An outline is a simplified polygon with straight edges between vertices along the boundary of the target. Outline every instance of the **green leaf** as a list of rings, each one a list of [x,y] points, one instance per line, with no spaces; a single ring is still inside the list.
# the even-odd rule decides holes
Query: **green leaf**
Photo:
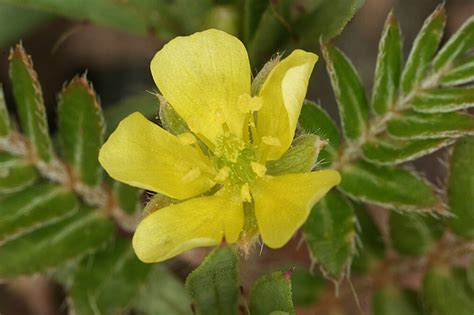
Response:
[[[307,267],[301,266],[297,266],[293,271],[291,276],[292,288],[292,295],[295,305],[310,305],[316,303],[321,298],[323,293],[327,286],[327,281],[320,275],[316,273],[311,272]]]
[[[118,203],[118,206],[128,214],[134,214],[137,210],[141,208],[141,202],[140,198],[142,190],[117,181],[113,181],[112,187],[114,195]]]
[[[31,163],[26,160],[21,158],[17,158],[9,154],[4,152],[0,152],[0,193],[11,193],[22,190],[27,187],[33,184],[36,180],[38,176],[37,172],[35,168]]]
[[[33,68],[33,64],[31,58],[26,53],[20,43],[11,52],[9,57],[10,65],[10,76],[12,83],[13,92],[16,102],[19,119],[23,130],[29,139],[35,151],[39,158],[45,161],[49,161],[53,155],[52,150],[52,145],[48,130],[48,126],[41,88],[36,73]]]
[[[220,314],[224,314],[228,315],[237,314],[239,297],[239,262],[237,254],[234,248],[229,246],[223,246],[216,249],[208,255],[198,268],[197,268],[186,278],[186,288],[192,297],[197,314],[207,315]]]
[[[250,300],[250,314],[255,315],[282,314],[284,311],[290,315],[295,315],[295,312],[292,300],[292,289],[290,277],[290,272],[274,272],[274,273],[260,277],[255,283],[251,291]]]
[[[256,31],[263,14],[270,3],[268,1],[254,0],[244,0],[243,17],[243,39],[244,43],[248,43],[252,40],[253,36]]]
[[[338,280],[343,277],[351,262],[355,247],[355,242],[356,232],[354,211],[351,205],[345,197],[336,191],[330,191],[324,198],[315,205],[311,211],[310,215],[303,227],[303,236],[307,243],[312,258],[316,260],[322,269],[324,274],[331,278]]]
[[[449,223],[452,230],[458,235],[469,238],[474,238],[474,207],[474,165],[473,161],[474,153],[474,137],[466,137],[458,141],[454,147],[449,162],[449,169],[447,185],[448,205],[450,210],[454,216],[449,219]]]
[[[396,211],[391,211],[389,219],[389,228],[391,241],[394,248],[399,254],[414,256],[425,254],[431,247],[437,239],[441,236],[442,232],[441,222],[439,220],[425,214],[415,213],[403,213]]]
[[[8,111],[6,107],[2,85],[0,83],[0,137],[2,137],[8,135],[10,131],[10,120]]]
[[[278,175],[294,173],[303,173],[311,171],[316,164],[321,147],[323,144],[318,136],[311,134],[305,134],[300,136],[293,141],[292,145],[279,160],[271,161],[267,162],[266,166],[268,175]]]
[[[473,297],[469,296],[465,289],[464,285],[454,277],[453,272],[445,266],[435,266],[425,274],[423,282],[423,294],[427,303],[436,314],[449,315],[472,315],[472,311],[474,310],[474,301]]]
[[[467,51],[474,46],[474,17],[471,16],[458,30],[448,41],[442,48],[438,53],[433,62],[433,69],[436,71],[442,70],[444,68],[449,68],[455,59],[463,55]]]
[[[342,180],[339,188],[354,199],[363,201],[388,207],[396,207],[401,209],[414,210],[414,209],[421,210],[442,211],[442,203],[435,193],[433,187],[422,178],[411,172],[403,169],[393,167],[381,166],[377,166],[363,161],[359,161],[352,164],[347,165],[341,170]]]
[[[474,106],[474,87],[452,87],[448,88],[437,88],[423,91],[418,93],[411,102],[414,110],[423,113],[431,113],[450,112],[469,108]]]
[[[358,248],[351,265],[353,271],[360,273],[367,273],[371,271],[376,267],[378,262],[385,256],[385,245],[381,231],[374,221],[367,208],[361,204],[357,203],[353,203],[353,207],[356,215],[358,230],[358,237],[360,241],[360,248]]]
[[[374,141],[368,142],[362,146],[364,159],[370,162],[381,165],[394,165],[413,160],[432,153],[440,149],[453,143],[456,140],[449,138],[430,139],[412,140],[399,140],[388,137],[384,137],[382,138],[374,139]]]
[[[429,68],[430,63],[438,48],[443,32],[445,24],[446,16],[444,5],[440,4],[435,10],[425,21],[414,42],[402,74],[401,83],[402,92],[406,95],[410,93],[420,82],[426,74]]]
[[[118,314],[126,308],[145,282],[146,278],[150,271],[151,265],[140,262],[137,258],[134,252],[130,241],[125,239],[116,239],[105,248],[93,255],[85,257],[75,271],[72,286],[69,291],[71,307],[71,312],[78,315],[113,314]]]
[[[0,3],[0,21],[2,21],[2,27],[0,30],[0,47],[6,47],[13,42],[17,41],[25,34],[35,29],[48,21],[53,17],[51,14],[34,10],[25,9],[4,3]]]
[[[103,143],[104,131],[104,122],[101,108],[94,91],[84,75],[73,79],[63,90],[59,97],[58,112],[58,130],[63,156],[66,162],[71,165],[74,177],[86,184],[92,186],[99,184],[102,178],[102,169],[99,164],[98,157],[99,149]]]
[[[253,68],[257,68],[270,59],[273,54],[280,48],[282,43],[287,39],[290,33],[289,27],[290,7],[292,0],[281,0],[276,2],[270,2],[262,16],[251,41],[247,44],[250,62],[251,61]]]
[[[340,34],[345,26],[352,18],[356,12],[363,4],[365,0],[322,0],[309,12],[300,17],[294,24],[293,28],[298,35],[299,41],[297,41],[297,46],[302,47],[316,48],[315,43],[321,38],[326,41],[331,39]]]
[[[372,301],[374,315],[401,315],[399,314],[408,315],[422,315],[413,304],[410,299],[405,292],[401,291],[395,287],[389,286],[383,288],[376,291],[373,298],[373,303]]]
[[[440,78],[440,83],[445,86],[452,86],[464,84],[474,81],[474,55],[463,59],[459,62],[451,69],[443,74]]]
[[[72,214],[77,210],[78,203],[74,194],[65,187],[48,184],[39,184],[13,194],[2,200],[2,209],[0,213],[0,243],[4,241],[6,238],[10,238],[19,234],[25,233],[52,222],[56,221],[65,215]]]
[[[148,276],[145,284],[141,286],[136,296],[132,301],[132,308],[140,312],[139,314],[153,315],[157,314],[176,315],[192,315],[191,306],[191,300],[184,287],[183,284],[162,265],[156,265],[152,270]]]
[[[390,135],[396,138],[405,139],[429,139],[449,137],[454,138],[470,134],[474,134],[474,116],[467,114],[458,112],[429,114],[410,111],[402,114],[388,122],[387,126],[387,130]]]
[[[390,108],[394,106],[398,97],[401,72],[402,54],[402,47],[400,29],[397,21],[391,10],[384,25],[384,30],[380,41],[374,79],[374,84],[372,98],[372,107],[374,112],[380,115],[385,114]]]
[[[31,274],[44,271],[49,268],[54,267],[67,261],[73,259],[80,257],[95,250],[111,239],[114,232],[114,226],[112,222],[96,211],[92,211],[85,208],[81,208],[73,215],[56,222],[38,228],[6,242],[0,246],[0,277],[8,277],[17,276],[23,274]]]
[[[121,120],[122,120],[129,115],[137,111],[149,118],[153,118],[156,114],[159,107],[159,103],[155,95],[153,95],[147,92],[142,92],[135,95],[130,96],[125,98],[116,104],[104,110],[104,116],[106,123],[106,135],[110,135],[117,127]]]
[[[338,105],[343,132],[347,139],[351,140],[355,140],[362,136],[365,132],[368,118],[368,105],[363,85],[354,67],[348,58],[338,49],[328,44],[321,43],[321,47],[326,63],[327,69]]]

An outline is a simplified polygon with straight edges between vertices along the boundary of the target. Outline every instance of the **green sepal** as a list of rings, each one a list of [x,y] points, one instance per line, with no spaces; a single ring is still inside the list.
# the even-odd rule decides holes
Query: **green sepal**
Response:
[[[198,268],[197,268],[187,277],[185,286],[192,298],[197,315],[202,315],[237,314],[238,310],[239,294],[239,260],[235,249],[229,245],[217,248],[208,255]]]
[[[356,228],[355,224],[356,220],[353,207],[350,203],[343,195],[336,191],[331,191],[313,207],[309,216],[303,227],[303,236],[307,243],[310,254],[313,260],[317,261],[325,276],[335,280],[339,280],[345,275],[352,260],[352,257],[355,251],[356,233]]]
[[[295,139],[290,147],[280,159],[274,161],[270,161],[266,163],[267,170],[267,174],[277,176],[275,175],[280,175],[294,173],[303,173],[311,171],[315,166],[320,151],[324,144],[317,135],[309,134],[304,134]]]
[[[166,101],[163,96],[159,96],[160,103],[159,112],[159,117],[162,124],[165,129],[174,134],[177,135],[184,133],[190,132],[190,130],[186,123],[170,105]]]
[[[291,272],[275,272],[264,276],[263,276],[258,279],[253,286],[251,291],[249,308],[252,315],[284,314],[295,315],[295,310],[293,304],[292,297]]]
[[[251,95],[254,96],[258,95],[269,74],[281,60],[281,55],[277,53],[275,56],[274,56],[267,62],[265,64],[252,81],[251,88]]]

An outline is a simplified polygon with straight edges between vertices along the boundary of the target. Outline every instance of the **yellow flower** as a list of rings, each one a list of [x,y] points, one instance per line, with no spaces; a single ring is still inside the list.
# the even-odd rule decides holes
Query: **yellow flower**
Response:
[[[271,176],[266,174],[266,162],[280,158],[291,145],[310,76],[318,56],[297,49],[272,69],[257,95],[251,95],[251,72],[247,54],[243,45],[237,38],[217,30],[207,30],[190,36],[174,38],[156,54],[151,63],[151,70],[154,80],[165,99],[187,124],[191,132],[175,136],[149,121],[139,113],[134,113],[123,120],[101,149],[99,159],[102,165],[114,179],[180,200],[178,203],[165,207],[146,216],[137,227],[133,240],[133,245],[137,255],[143,262],[160,262],[195,247],[217,245],[224,239],[229,243],[242,242],[252,232],[248,223],[254,222],[264,243],[271,248],[278,248],[284,245],[308,217],[311,207],[341,180],[339,173],[333,170]]]

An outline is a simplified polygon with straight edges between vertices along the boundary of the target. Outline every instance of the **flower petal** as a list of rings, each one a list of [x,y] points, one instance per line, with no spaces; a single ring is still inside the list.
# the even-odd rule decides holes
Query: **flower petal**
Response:
[[[338,172],[333,170],[323,170],[315,172],[298,174],[289,174],[275,177],[267,176],[256,181],[252,188],[252,192],[255,203],[255,212],[259,230],[264,243],[272,248],[278,248],[286,244],[291,237],[295,232],[306,220],[314,204],[320,200],[331,188],[340,182],[340,176]]]
[[[263,100],[263,107],[258,113],[257,127],[260,137],[271,137],[279,139],[280,145],[271,147],[268,156],[268,160],[275,160],[281,157],[287,150],[291,144],[294,135],[302,105],[306,94],[310,76],[318,57],[317,55],[301,50],[295,50],[286,58],[279,63],[270,73],[263,85],[259,95]]]
[[[138,226],[133,237],[133,246],[138,258],[144,262],[159,262],[175,256],[187,250],[198,247],[219,245],[224,237],[228,243],[235,243],[243,226],[243,209],[242,204],[238,199],[218,194],[217,195],[192,199],[160,209],[144,218]]]
[[[242,43],[236,38],[222,31],[212,29],[188,36],[175,38],[168,43],[156,54],[151,63],[151,71],[155,82],[162,94],[179,115],[185,120],[192,131],[215,143],[217,137],[222,131],[222,126],[225,122],[229,128],[239,139],[242,135],[244,120],[244,114],[239,111],[237,102],[240,95],[250,92],[250,83],[251,73],[247,53]]]
[[[161,193],[173,198],[182,199],[193,197],[210,189],[215,184],[212,180],[203,175],[208,166],[197,150],[191,146],[182,144],[176,137],[148,120],[141,113],[133,113],[124,119],[102,147],[99,154],[99,160],[101,164],[112,178],[130,185]]]

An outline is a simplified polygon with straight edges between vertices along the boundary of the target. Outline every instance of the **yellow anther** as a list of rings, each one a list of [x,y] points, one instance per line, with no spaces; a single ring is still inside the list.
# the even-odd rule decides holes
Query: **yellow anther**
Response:
[[[267,169],[266,168],[263,164],[251,161],[251,167],[254,173],[259,177],[263,177],[265,174]]]
[[[182,133],[177,136],[179,141],[184,145],[189,145],[197,143],[197,140],[195,136],[191,133]]]
[[[230,172],[230,168],[228,167],[224,167],[220,169],[219,170],[216,176],[215,177],[215,181],[218,182],[222,183],[223,182],[229,177]]]
[[[263,143],[269,146],[281,146],[281,143],[279,139],[275,137],[267,136],[265,136],[261,138],[261,139]]]
[[[238,103],[238,107],[240,111],[240,112],[244,113],[253,112],[257,111],[261,109],[263,105],[263,101],[261,97],[255,96],[253,97],[248,94],[243,94],[239,96]]]
[[[247,183],[246,183],[241,186],[241,197],[243,201],[247,202],[251,202],[252,200],[252,198],[250,192],[249,184]]]
[[[196,168],[191,169],[187,174],[182,177],[182,181],[185,183],[190,183],[197,179],[201,176],[201,171],[199,168],[195,167]]]

